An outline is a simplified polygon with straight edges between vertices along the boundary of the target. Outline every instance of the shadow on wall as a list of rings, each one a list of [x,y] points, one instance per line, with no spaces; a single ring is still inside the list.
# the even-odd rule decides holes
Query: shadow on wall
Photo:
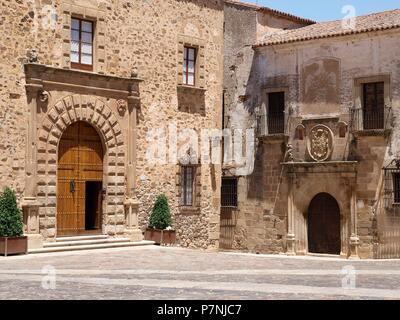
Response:
[[[178,87],[177,91],[178,101],[178,107],[179,111],[194,114],[199,114],[202,116],[206,116],[205,105],[205,92],[206,91],[194,88]]]
[[[253,173],[248,177],[247,182],[248,186],[247,187],[247,198],[249,199],[264,200],[264,185],[263,181],[266,179],[265,174],[264,165],[265,167],[264,154],[264,145],[261,144],[256,150],[255,162],[254,169]]]

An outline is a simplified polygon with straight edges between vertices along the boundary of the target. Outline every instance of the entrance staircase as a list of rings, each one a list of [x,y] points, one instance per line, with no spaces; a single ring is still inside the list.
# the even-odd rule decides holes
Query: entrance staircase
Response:
[[[98,249],[130,247],[141,246],[154,245],[154,242],[150,241],[145,241],[131,242],[129,238],[111,238],[105,235],[95,235],[93,236],[84,236],[68,237],[56,238],[56,242],[46,242],[43,244],[43,248],[37,249],[32,249],[28,250],[28,254],[48,253],[69,251],[88,250]]]

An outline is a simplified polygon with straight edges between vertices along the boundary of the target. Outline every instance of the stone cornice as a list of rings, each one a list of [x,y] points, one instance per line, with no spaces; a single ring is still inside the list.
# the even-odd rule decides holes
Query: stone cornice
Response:
[[[358,162],[356,161],[327,161],[323,162],[287,162],[281,163],[286,169],[288,173],[299,173],[307,174],[324,173],[322,174],[331,173],[351,173],[352,175],[348,177],[355,177],[357,172],[357,168]]]
[[[128,78],[76,70],[58,68],[34,63],[29,63],[24,65],[27,87],[34,85],[35,87],[42,86],[42,88],[49,87],[61,87],[72,91],[81,90],[101,92],[112,96],[123,97],[128,97],[139,99],[140,95],[139,89],[139,85],[143,80],[136,78]]]

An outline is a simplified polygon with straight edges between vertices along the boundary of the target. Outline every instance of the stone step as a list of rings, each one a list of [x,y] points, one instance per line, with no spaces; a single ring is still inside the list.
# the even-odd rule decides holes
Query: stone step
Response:
[[[70,241],[66,241],[48,242],[43,244],[44,248],[48,248],[59,247],[68,246],[89,245],[95,244],[112,243],[117,243],[130,242],[130,239],[126,238],[109,238],[105,237],[107,238],[94,239],[80,240],[74,240],[70,239]]]
[[[56,238],[56,242],[69,242],[73,241],[90,240],[95,240],[106,239],[110,238],[106,235],[89,235],[87,236],[78,236],[66,237],[62,237]]]
[[[29,255],[30,254],[49,253],[69,251],[90,250],[99,249],[116,248],[143,246],[153,245],[156,244],[152,241],[148,241],[130,242],[124,241],[126,242],[108,242],[99,244],[95,244],[75,245],[69,246],[47,247],[39,249],[32,249],[28,250]]]

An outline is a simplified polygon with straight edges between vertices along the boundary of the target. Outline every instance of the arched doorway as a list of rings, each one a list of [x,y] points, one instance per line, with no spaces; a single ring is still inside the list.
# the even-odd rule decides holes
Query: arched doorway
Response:
[[[336,200],[330,195],[326,193],[320,193],[310,203],[308,214],[308,245],[310,253],[332,254],[339,255],[341,251],[340,209]]]
[[[58,151],[57,184],[57,236],[70,236],[84,234],[100,234],[102,230],[102,209],[103,149],[102,142],[97,132],[92,126],[85,122],[76,122],[67,128],[62,137],[59,144]]]

